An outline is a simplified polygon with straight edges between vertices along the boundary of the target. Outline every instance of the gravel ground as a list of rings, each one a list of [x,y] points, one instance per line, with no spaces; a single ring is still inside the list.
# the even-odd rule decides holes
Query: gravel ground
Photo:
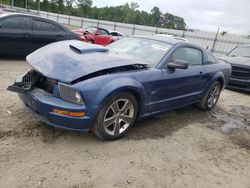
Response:
[[[48,126],[34,118],[25,108],[15,93],[6,91],[6,87],[12,83],[16,75],[25,73],[31,68],[22,60],[0,60],[0,106],[0,187],[8,188],[17,187],[48,187],[57,188],[70,187],[75,188],[84,187],[140,187],[144,188],[161,187],[193,187],[235,187],[239,188],[250,187],[250,95],[224,90],[216,108],[210,112],[203,112],[194,107],[190,107],[162,114],[137,122],[126,137],[120,140],[112,142],[102,142],[90,133],[77,133],[60,130]]]

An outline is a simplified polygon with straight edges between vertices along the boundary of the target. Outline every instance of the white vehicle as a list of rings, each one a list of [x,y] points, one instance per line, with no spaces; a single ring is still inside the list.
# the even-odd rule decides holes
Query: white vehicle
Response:
[[[120,32],[116,31],[109,31],[109,34],[113,36],[114,41],[120,40],[121,39],[127,36],[125,36],[125,35]]]
[[[164,34],[155,34],[158,36],[162,36],[171,38],[183,41],[188,42],[188,40],[184,38],[172,35]]]

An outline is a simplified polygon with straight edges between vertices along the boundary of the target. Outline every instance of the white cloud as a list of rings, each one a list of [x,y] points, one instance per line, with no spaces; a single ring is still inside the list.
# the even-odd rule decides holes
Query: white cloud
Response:
[[[121,5],[127,2],[136,2],[140,5],[140,9],[143,10],[150,11],[154,6],[158,6],[163,13],[169,12],[175,15],[180,16],[184,18],[189,28],[212,31],[216,31],[218,27],[230,33],[245,34],[250,34],[250,0],[204,0],[156,0],[152,1],[138,0],[100,0],[93,0],[94,6],[100,7],[107,6],[114,6]]]

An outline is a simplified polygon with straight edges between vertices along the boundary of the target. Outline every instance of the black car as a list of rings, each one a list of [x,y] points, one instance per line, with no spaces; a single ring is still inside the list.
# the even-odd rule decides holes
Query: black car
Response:
[[[11,56],[25,56],[39,48],[47,44],[58,41],[65,40],[76,39],[80,39],[78,34],[71,31],[62,25],[58,23],[48,19],[42,18],[36,15],[21,13],[10,13],[2,12],[0,15],[0,55]]]
[[[230,79],[229,84],[227,87],[230,88],[250,92],[250,44],[246,45],[244,45],[238,46],[231,51],[226,57],[220,58],[231,64],[232,70],[232,75]]]

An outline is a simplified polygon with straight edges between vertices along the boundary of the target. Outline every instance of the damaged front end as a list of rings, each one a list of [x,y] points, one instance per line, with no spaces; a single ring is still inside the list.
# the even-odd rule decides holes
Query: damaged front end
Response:
[[[79,101],[82,103],[78,103],[68,98],[63,97],[66,96],[73,97],[68,94],[71,94],[73,90],[68,85],[64,85],[64,90],[60,92],[60,87],[61,83],[55,80],[47,78],[35,70],[28,71],[28,73],[21,77],[17,77],[16,82],[6,89],[13,92],[17,92],[20,98],[26,107],[39,119],[49,125],[60,128],[79,131],[88,131],[91,124],[92,120],[88,114],[91,110],[87,108],[83,101]]]
[[[27,91],[31,89],[37,82],[41,77],[41,74],[33,70],[32,70],[23,76],[21,76],[17,77],[15,83],[7,88],[7,90],[15,92],[22,93]]]

